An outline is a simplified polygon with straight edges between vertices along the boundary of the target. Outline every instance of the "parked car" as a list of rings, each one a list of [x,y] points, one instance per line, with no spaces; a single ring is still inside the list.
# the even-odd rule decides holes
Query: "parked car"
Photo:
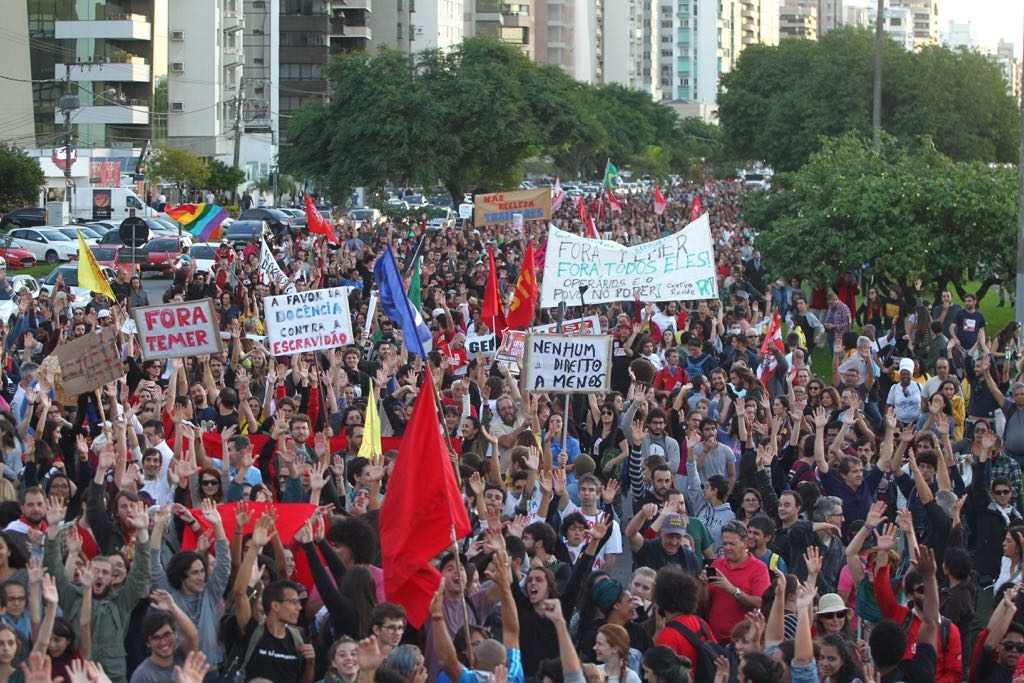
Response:
[[[77,241],[65,235],[58,228],[46,226],[35,228],[17,228],[10,231],[12,245],[30,251],[36,259],[52,265],[62,261],[74,260],[77,256],[78,250]]]
[[[183,234],[181,237],[158,237],[150,240],[145,246],[147,253],[147,260],[142,265],[142,271],[156,271],[168,275],[172,274],[178,258],[183,254],[182,246],[191,244],[190,240]]]
[[[52,293],[57,281],[58,276],[61,276],[68,291],[71,308],[80,308],[86,306],[91,298],[91,291],[78,286],[78,264],[62,264],[54,269],[50,274],[37,283],[41,286],[45,286]],[[101,272],[108,282],[114,282],[116,274],[114,270],[107,266],[100,266]]]
[[[308,224],[306,213],[304,210],[295,208],[281,208],[280,210],[292,217],[292,227],[299,228],[306,227]]]
[[[220,242],[206,242],[204,243],[196,243],[190,246],[189,253],[197,272],[208,272],[212,270],[216,261],[215,252],[220,246]]]
[[[30,268],[36,265],[37,260],[31,252],[25,249],[13,246],[7,247],[0,247],[0,258],[2,258],[8,270],[14,270]]]
[[[346,216],[353,221],[358,222],[367,222],[371,226],[375,226],[384,220],[379,210],[372,208],[357,208],[347,211]]]
[[[12,326],[19,311],[17,302],[19,293],[23,290],[28,290],[33,298],[37,297],[40,290],[40,286],[37,280],[31,276],[27,275],[17,275],[8,278],[8,283],[11,287],[15,295],[12,299],[5,299],[0,292],[0,321],[5,321]]]
[[[234,222],[222,236],[222,240],[228,242],[233,247],[238,247],[245,246],[249,244],[258,244],[262,238],[269,240],[272,238],[271,228],[262,220],[245,220],[239,219]]]
[[[77,241],[77,234],[81,232],[83,239],[87,245],[97,244],[103,235],[83,225],[76,225],[74,226],[63,226],[56,228],[63,234],[72,239]]]
[[[278,236],[292,227],[293,223],[293,217],[287,213],[279,209],[269,208],[251,208],[241,213],[237,220],[241,221],[260,220],[265,222],[272,232],[274,236]]]
[[[384,203],[388,206],[399,209],[404,210],[408,210],[410,207],[409,203],[401,199],[389,199]]]
[[[15,227],[33,227],[42,226],[46,224],[45,209],[41,207],[26,207],[16,209],[6,214],[0,215],[0,228],[5,229]]]
[[[136,265],[145,264],[148,258],[148,250],[144,247],[136,248],[133,259],[132,249],[124,246],[110,245],[95,245],[90,248],[98,265],[111,268],[115,271],[123,271],[130,276],[137,271]]]
[[[117,226],[112,225],[105,222],[84,223],[83,225],[98,233],[101,238],[109,232],[113,230],[117,231]]]

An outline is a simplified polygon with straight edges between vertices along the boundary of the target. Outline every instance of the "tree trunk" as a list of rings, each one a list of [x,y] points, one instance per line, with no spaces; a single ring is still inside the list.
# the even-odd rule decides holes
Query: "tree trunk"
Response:
[[[449,192],[451,196],[453,204],[453,208],[457,211],[460,204],[464,203],[464,190],[461,181],[455,178],[452,178],[445,181],[445,187]]]
[[[980,302],[985,296],[990,288],[995,285],[1001,284],[1002,280],[999,278],[991,277],[982,281],[976,293],[976,297],[980,307]]]

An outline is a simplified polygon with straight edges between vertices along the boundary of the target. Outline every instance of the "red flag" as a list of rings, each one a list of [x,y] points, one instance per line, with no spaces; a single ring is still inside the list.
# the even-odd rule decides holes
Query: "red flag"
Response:
[[[663,215],[667,206],[667,202],[661,191],[659,186],[656,185],[654,191],[654,213],[659,216]]]
[[[582,221],[585,227],[585,232],[586,236],[595,239],[600,239],[600,238],[593,220],[588,213],[586,203],[582,197],[577,197],[577,207]]]
[[[470,526],[460,492],[441,432],[432,377],[428,372],[404,434],[403,445],[396,460],[380,516],[380,534],[385,590],[388,601],[404,605],[410,626],[420,628],[426,619],[430,601],[440,585],[441,574],[427,563],[437,555],[470,532]]]
[[[331,244],[339,244],[338,238],[329,222],[317,211],[308,193],[304,193],[305,199],[305,210],[307,221],[307,228],[311,233],[324,235]]]
[[[689,218],[691,222],[697,220],[703,212],[701,198],[699,194],[695,195],[691,205]]]
[[[511,329],[526,329],[532,322],[538,299],[538,288],[536,276],[536,264],[532,240],[528,243],[521,267],[515,291],[512,298],[507,318],[507,326]]]
[[[609,203],[610,209],[613,213],[622,213],[622,207],[609,186],[606,191]]]
[[[482,320],[490,327],[492,332],[500,334],[507,326],[503,307],[500,297],[496,274],[496,269],[493,246],[488,245],[489,271],[481,313]]]
[[[773,376],[777,367],[777,362],[773,353],[770,353],[770,347],[773,346],[781,352],[785,350],[781,334],[781,320],[778,311],[776,310],[771,321],[765,330],[764,339],[758,352],[764,357],[758,370],[759,378],[763,384],[767,384],[768,380]]]

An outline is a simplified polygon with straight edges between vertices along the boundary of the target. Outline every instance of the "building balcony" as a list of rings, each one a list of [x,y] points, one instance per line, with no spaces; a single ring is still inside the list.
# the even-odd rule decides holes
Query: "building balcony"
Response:
[[[331,0],[330,9],[333,14],[336,11],[359,10],[370,12],[372,11],[372,0]]]
[[[71,21],[55,21],[55,37],[57,39],[100,39],[123,40],[151,40],[152,24],[142,15],[123,15],[122,19]]]
[[[242,13],[238,10],[224,10],[222,17],[222,28],[226,31],[241,30],[243,27],[243,18]]]
[[[109,63],[88,65],[76,64],[71,64],[71,80],[77,82],[149,82],[151,77],[151,67],[141,58],[134,58],[132,62],[126,63]],[[66,65],[58,63],[54,66],[56,74],[64,74]]]
[[[147,125],[150,121],[150,110],[148,104],[141,100],[133,100],[131,104],[121,105],[100,105],[84,106],[72,113],[71,120],[73,124],[141,125]],[[64,120],[64,114],[58,109],[55,113],[54,122],[62,124]]]
[[[353,39],[372,40],[372,33],[369,26],[355,26],[345,24],[342,32],[334,32],[331,36],[332,41],[336,39]]]

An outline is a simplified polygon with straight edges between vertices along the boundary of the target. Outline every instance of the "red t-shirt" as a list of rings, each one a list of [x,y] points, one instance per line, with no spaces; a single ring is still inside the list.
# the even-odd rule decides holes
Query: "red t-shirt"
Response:
[[[698,659],[696,650],[687,638],[674,629],[667,626],[658,633],[655,644],[669,646],[677,655],[687,657],[691,663],[691,679],[696,675],[695,669]],[[671,620],[696,633],[700,633],[702,620],[697,615],[684,615]],[[707,630],[712,642],[717,642],[709,626]]]
[[[727,593],[713,583],[709,584],[708,621],[717,642],[730,642],[731,632],[734,626],[744,619],[750,608],[745,606],[731,594]],[[731,567],[725,558],[718,558],[711,564],[735,586],[748,596],[761,596],[768,588],[771,582],[767,565],[749,554],[747,560],[736,567]]]

